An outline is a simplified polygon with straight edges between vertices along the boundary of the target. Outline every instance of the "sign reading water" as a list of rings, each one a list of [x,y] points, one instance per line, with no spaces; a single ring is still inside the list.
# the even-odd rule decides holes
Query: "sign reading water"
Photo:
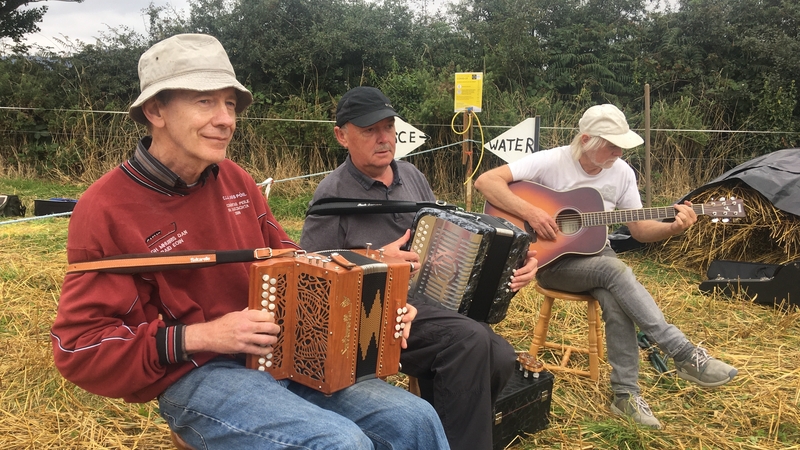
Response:
[[[484,148],[488,150],[502,159],[507,163],[513,162],[527,155],[539,151],[539,116],[535,118],[529,118],[484,145]]]

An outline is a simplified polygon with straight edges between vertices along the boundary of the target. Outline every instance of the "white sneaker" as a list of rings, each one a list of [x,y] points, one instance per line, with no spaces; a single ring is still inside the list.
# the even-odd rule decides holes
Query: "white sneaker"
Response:
[[[611,411],[617,415],[629,418],[638,424],[655,429],[661,429],[662,425],[654,416],[649,406],[643,398],[639,395],[629,395],[631,396],[616,397],[610,406]]]
[[[738,373],[737,369],[725,363],[710,356],[706,349],[698,346],[693,353],[688,359],[681,361],[674,361],[677,373],[679,377],[695,383],[704,387],[714,387],[724,385],[733,379]]]

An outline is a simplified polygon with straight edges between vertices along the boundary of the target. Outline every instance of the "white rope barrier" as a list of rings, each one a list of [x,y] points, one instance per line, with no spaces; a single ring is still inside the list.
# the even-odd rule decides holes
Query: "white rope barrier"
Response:
[[[713,133],[724,133],[737,134],[741,133],[754,134],[800,134],[800,132],[792,131],[750,130],[718,130],[696,129],[675,129],[653,128],[651,132],[690,132]],[[127,111],[88,110],[80,109],[60,109],[28,107],[18,107],[0,106],[0,110],[25,111],[50,111],[65,112],[88,113],[119,114],[128,115]],[[288,122],[324,123],[331,124],[335,122],[330,120],[272,118],[240,116],[241,120]],[[577,127],[550,127],[542,126],[541,130],[577,130]],[[483,128],[496,128],[509,129],[514,126],[496,125],[484,125]],[[450,126],[445,124],[415,124],[421,126],[439,127]],[[637,131],[645,131],[641,128],[635,129]],[[17,131],[15,130],[0,130],[1,131]]]
[[[0,225],[4,225],[8,224],[24,222],[52,218],[69,216],[73,213],[71,211],[69,212],[57,213],[53,214],[38,216],[26,218],[4,221],[0,222]]]

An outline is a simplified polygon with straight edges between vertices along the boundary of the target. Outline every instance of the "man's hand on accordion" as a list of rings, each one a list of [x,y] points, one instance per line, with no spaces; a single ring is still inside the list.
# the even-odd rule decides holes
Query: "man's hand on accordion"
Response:
[[[185,346],[187,354],[208,351],[223,354],[245,353],[250,354],[264,354],[265,348],[269,348],[277,342],[277,335],[280,331],[280,327],[274,322],[274,318],[269,311],[246,309],[245,310],[232,312],[210,322],[200,323],[187,326],[185,332]]]
[[[400,249],[407,243],[411,236],[411,230],[406,230],[403,236],[397,240],[384,246],[383,247],[385,256],[402,259],[411,263],[413,267],[411,271],[412,275],[421,268],[419,261],[420,259],[419,254],[413,251],[405,251]]]
[[[417,309],[411,304],[406,304],[407,312],[402,316],[402,321],[405,325],[402,332],[403,336],[401,342],[401,348],[406,350],[407,346],[407,340],[410,334],[411,324],[417,313]]]
[[[528,284],[533,280],[538,270],[538,262],[535,256],[537,251],[528,251],[525,263],[522,267],[514,270],[514,274],[512,277],[510,287],[515,293]]]

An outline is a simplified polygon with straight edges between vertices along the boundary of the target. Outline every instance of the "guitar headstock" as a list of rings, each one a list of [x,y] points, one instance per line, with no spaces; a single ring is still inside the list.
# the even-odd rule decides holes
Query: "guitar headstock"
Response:
[[[544,364],[537,360],[535,356],[531,355],[527,352],[519,352],[517,355],[518,369],[523,372],[523,376],[527,379],[531,373],[534,377],[538,377],[539,372],[544,371]]]
[[[719,199],[708,202],[702,205],[702,214],[707,215],[711,217],[711,221],[715,223],[720,222],[726,223],[733,219],[738,219],[746,217],[744,205],[742,201],[734,197],[724,198],[726,197],[720,197]]]

